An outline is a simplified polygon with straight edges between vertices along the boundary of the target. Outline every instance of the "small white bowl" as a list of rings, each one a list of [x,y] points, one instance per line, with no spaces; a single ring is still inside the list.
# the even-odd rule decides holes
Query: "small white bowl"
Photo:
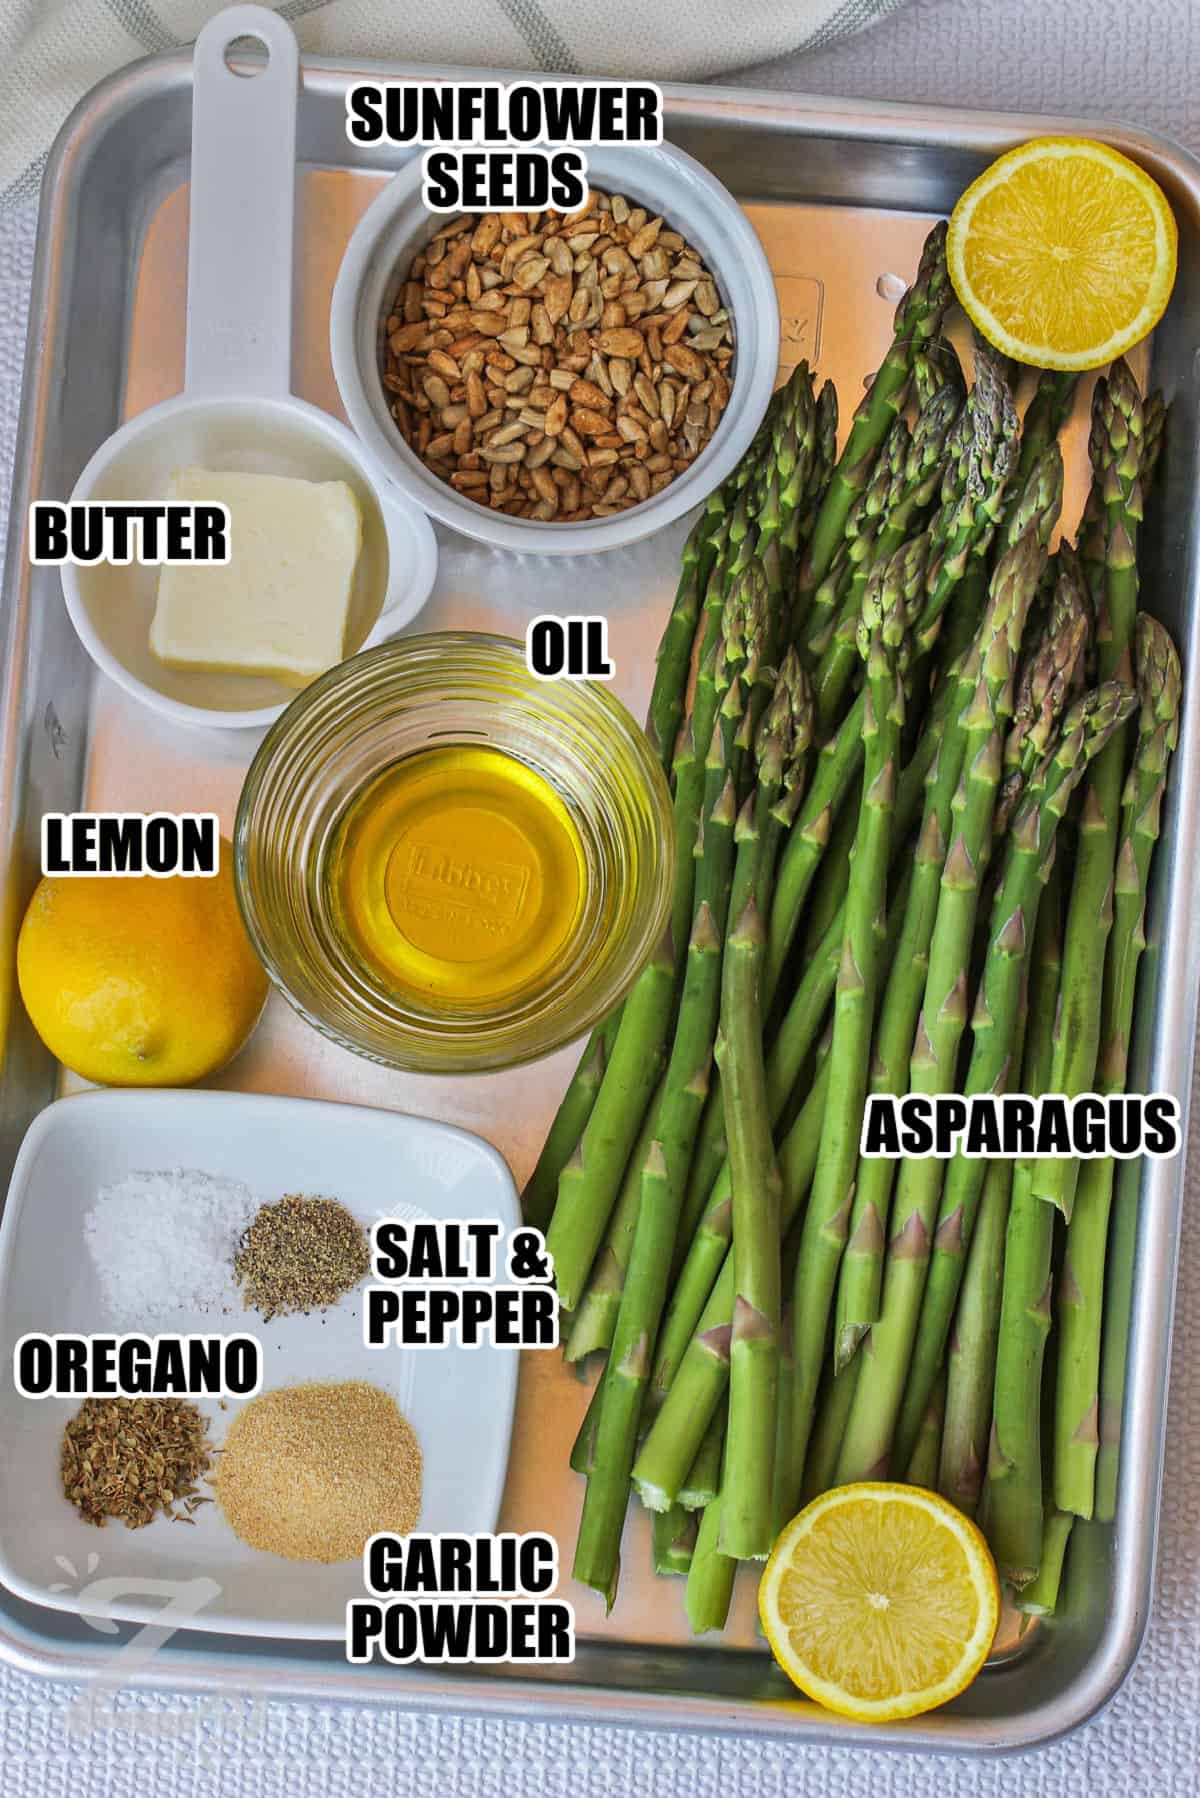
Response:
[[[165,499],[171,474],[186,466],[275,474],[315,481],[342,480],[354,491],[362,513],[363,537],[347,633],[346,656],[395,636],[421,610],[436,577],[438,547],[427,516],[397,493],[343,423],[292,396],[235,398],[184,394],[137,416],[108,438],[87,463],[72,494],[72,501],[151,501]],[[130,695],[175,722],[189,726],[262,729],[274,721],[295,696],[296,688],[268,677],[174,669],[152,655],[149,639],[160,569],[132,564],[62,565],[61,580],[68,611],[80,640],[96,664]]]
[[[403,440],[391,416],[380,365],[382,326],[398,283],[417,252],[445,220],[422,204],[420,159],[411,162],[392,179],[364,214],[348,245],[334,289],[330,319],[332,363],[343,405],[351,424],[392,479],[424,510],[466,536],[518,553],[579,555],[635,543],[684,514],[728,476],[750,443],[772,391],[777,370],[780,314],[770,267],[756,233],[734,196],[694,159],[668,143],[644,147],[592,147],[587,152],[589,182],[604,191],[619,193],[659,214],[700,252],[735,323],[735,358],[732,394],[715,433],[695,462],[659,494],[609,518],[567,524],[516,519],[463,498],[425,466]]]

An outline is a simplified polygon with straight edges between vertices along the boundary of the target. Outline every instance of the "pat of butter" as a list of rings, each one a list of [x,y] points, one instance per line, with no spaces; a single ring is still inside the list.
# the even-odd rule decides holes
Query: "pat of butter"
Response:
[[[162,567],[150,637],[150,649],[159,660],[175,668],[272,676],[290,685],[303,685],[343,659],[355,570],[361,547],[362,521],[356,495],[343,481],[317,483],[288,477],[187,468],[172,476],[169,500],[225,503],[230,512],[230,561],[224,565]]]

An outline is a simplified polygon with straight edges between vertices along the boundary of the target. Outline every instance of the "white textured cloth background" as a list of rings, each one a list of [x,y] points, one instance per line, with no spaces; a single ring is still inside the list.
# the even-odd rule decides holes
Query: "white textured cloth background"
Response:
[[[716,0],[568,0],[406,0],[401,10],[393,0],[261,0],[293,23],[302,48],[311,53],[568,72],[698,79],[752,60],[819,45],[870,24],[890,12],[902,0],[757,0],[742,9]],[[137,57],[189,42],[224,0],[0,0],[0,198],[32,198],[46,149],[73,104],[104,75]]]
[[[273,1703],[259,1732],[244,1740],[237,1716],[206,1720],[164,1742],[132,1732],[108,1732],[83,1748],[66,1737],[62,1721],[74,1688],[0,1671],[0,1798],[353,1798],[417,1794],[440,1798],[806,1798],[922,1798],[932,1788],[966,1798],[1109,1798],[1194,1793],[1200,1786],[1200,1342],[1193,1321],[1200,1316],[1200,1104],[1195,1111],[1171,1392],[1170,1433],[1156,1603],[1146,1644],[1134,1673],[1107,1712],[1064,1744],[1014,1762],[974,1763],[845,1751],[819,1751],[666,1733],[430,1717],[400,1711]],[[907,7],[859,38],[746,73],[745,80],[784,89],[1122,117],[1168,133],[1200,153],[1200,3],[1196,0],[911,0]],[[8,499],[35,213],[27,206],[0,223],[0,505]],[[164,1697],[129,1703],[137,1713],[188,1710],[188,1701]],[[750,29],[759,6],[720,9]]]

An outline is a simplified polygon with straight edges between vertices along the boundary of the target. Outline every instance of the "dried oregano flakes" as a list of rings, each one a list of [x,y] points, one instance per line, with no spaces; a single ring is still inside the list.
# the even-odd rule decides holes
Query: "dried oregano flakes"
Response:
[[[137,1530],[161,1513],[175,1521],[190,1521],[193,1510],[211,1500],[198,1491],[196,1482],[208,1471],[212,1457],[205,1419],[192,1403],[177,1398],[93,1398],[86,1400],[64,1430],[60,1464],[64,1494],[86,1522],[102,1528],[110,1516]]]

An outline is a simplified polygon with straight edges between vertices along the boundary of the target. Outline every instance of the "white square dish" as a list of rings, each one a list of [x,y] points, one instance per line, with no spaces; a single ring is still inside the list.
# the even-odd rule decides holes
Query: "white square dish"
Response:
[[[197,1509],[192,1525],[162,1518],[135,1532],[114,1520],[100,1530],[84,1522],[62,1494],[58,1462],[63,1428],[82,1400],[22,1398],[13,1381],[13,1346],[27,1332],[86,1334],[130,1329],[109,1312],[84,1241],[84,1219],[100,1188],[136,1171],[193,1169],[245,1183],[260,1203],[296,1193],[336,1197],[367,1227],[381,1217],[491,1218],[508,1230],[520,1223],[517,1195],[506,1164],[492,1147],[460,1129],[394,1112],[299,1099],[207,1091],[96,1091],[58,1101],[40,1114],[26,1136],[15,1167],[0,1233],[0,1438],[0,1581],[30,1602],[117,1621],[162,1620],[164,1599],[184,1607],[189,1629],[315,1640],[342,1637],[346,1602],[363,1594],[359,1561],[320,1565],[286,1560],[241,1544],[215,1502]],[[150,1333],[248,1331],[263,1343],[263,1390],[304,1381],[365,1380],[389,1391],[416,1431],[424,1461],[421,1530],[486,1533],[496,1527],[507,1464],[520,1351],[506,1348],[366,1349],[361,1338],[361,1288],[325,1312],[263,1320],[251,1310],[218,1316],[183,1308],[146,1326]],[[216,1447],[243,1401],[198,1398]]]

